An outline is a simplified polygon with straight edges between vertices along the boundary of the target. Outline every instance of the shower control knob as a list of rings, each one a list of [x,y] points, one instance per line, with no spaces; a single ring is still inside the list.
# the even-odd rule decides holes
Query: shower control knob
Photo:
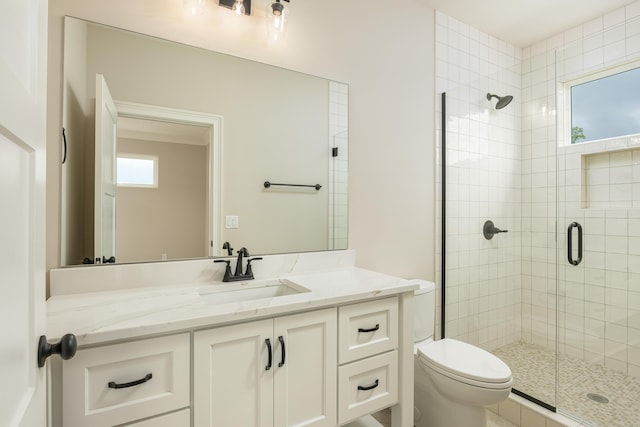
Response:
[[[502,230],[497,228],[491,220],[487,220],[484,224],[483,229],[483,234],[486,240],[491,240],[495,234],[508,232],[508,230]]]

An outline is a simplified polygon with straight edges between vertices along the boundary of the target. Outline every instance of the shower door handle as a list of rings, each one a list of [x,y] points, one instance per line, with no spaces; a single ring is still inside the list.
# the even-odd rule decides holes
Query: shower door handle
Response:
[[[576,266],[581,263],[582,257],[582,226],[576,222],[572,222],[568,228],[567,254],[569,263]],[[573,237],[573,228],[577,228],[578,234],[578,255],[577,259],[573,260],[573,249],[572,245]]]

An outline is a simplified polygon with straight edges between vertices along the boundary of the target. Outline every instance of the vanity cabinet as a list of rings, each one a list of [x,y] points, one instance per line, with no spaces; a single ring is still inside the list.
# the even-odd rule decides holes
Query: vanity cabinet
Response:
[[[342,424],[392,405],[398,402],[398,344],[399,340],[398,297],[389,298],[339,307],[338,312],[340,337],[339,342],[338,393],[339,400],[338,421]]]
[[[337,401],[337,317],[335,308],[321,310],[194,332],[194,425],[198,427],[211,426],[275,427],[294,426],[332,427],[336,425]]]
[[[127,424],[127,427],[188,427],[191,425],[190,416],[190,409],[187,408],[179,411],[147,419],[131,424]]]
[[[107,427],[129,423],[139,427],[156,426],[189,427],[190,420],[190,334],[182,334],[79,350],[74,358],[62,364],[63,408],[62,423],[63,427]]]
[[[71,360],[52,359],[48,364],[52,380],[50,393],[52,427],[231,427],[334,427],[392,406],[392,426],[397,427],[413,427],[413,355],[412,351],[413,289],[397,294],[380,296],[375,291],[345,300],[322,301],[322,307],[312,300],[290,307],[273,309],[267,305],[253,313],[230,310],[209,319],[195,317],[173,324],[167,321],[154,330],[139,327],[134,334],[111,334],[108,338],[88,334],[83,337],[86,343]],[[145,333],[168,334],[150,338]]]

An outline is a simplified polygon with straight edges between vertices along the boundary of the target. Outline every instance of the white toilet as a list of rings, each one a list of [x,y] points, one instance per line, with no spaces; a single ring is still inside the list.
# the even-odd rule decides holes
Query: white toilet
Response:
[[[435,286],[432,282],[420,281],[420,289],[415,291],[414,312],[414,383],[415,427],[486,427],[485,406],[500,402],[508,397],[513,382],[510,368],[500,359],[487,351],[463,342],[447,338],[437,341],[433,341],[435,322]]]

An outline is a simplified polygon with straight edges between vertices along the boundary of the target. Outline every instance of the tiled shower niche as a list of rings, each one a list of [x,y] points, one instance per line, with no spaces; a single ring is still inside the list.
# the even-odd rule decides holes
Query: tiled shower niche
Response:
[[[620,150],[581,154],[581,208],[585,209],[630,208],[640,208],[640,147]],[[640,138],[636,137],[634,139],[640,142]]]

